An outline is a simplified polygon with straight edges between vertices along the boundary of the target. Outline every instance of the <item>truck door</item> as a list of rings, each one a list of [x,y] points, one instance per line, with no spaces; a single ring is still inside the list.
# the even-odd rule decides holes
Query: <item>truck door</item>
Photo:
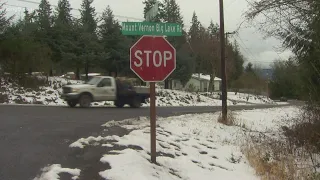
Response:
[[[116,89],[115,85],[112,80],[112,78],[103,78],[99,83],[96,91],[99,97],[99,100],[102,101],[112,101],[116,99]]]

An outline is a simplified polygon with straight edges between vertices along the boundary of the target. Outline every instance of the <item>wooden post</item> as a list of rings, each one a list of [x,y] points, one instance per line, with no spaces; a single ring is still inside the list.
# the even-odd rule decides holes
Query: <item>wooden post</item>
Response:
[[[227,89],[226,74],[225,55],[225,43],[224,24],[224,15],[223,4],[223,0],[219,0],[220,10],[220,44],[221,52],[220,56],[221,60],[221,70],[222,88],[221,86],[222,92],[222,119],[223,123],[227,123]]]
[[[155,82],[150,82],[150,126],[151,144],[151,161],[152,163],[156,163],[156,95],[155,86]]]

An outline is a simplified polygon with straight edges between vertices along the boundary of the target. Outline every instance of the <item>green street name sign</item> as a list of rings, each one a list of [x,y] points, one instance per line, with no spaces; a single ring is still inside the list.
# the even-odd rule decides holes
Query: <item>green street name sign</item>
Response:
[[[164,23],[146,22],[122,22],[122,34],[125,35],[155,35],[174,36],[182,36],[182,29],[180,24],[172,23]]]

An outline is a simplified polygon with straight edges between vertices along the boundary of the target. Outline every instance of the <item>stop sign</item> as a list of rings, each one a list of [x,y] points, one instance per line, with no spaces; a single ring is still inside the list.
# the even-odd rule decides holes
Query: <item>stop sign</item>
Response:
[[[174,47],[162,36],[142,36],[130,49],[130,67],[133,72],[142,80],[146,82],[156,82],[163,81],[175,70],[176,66],[176,51]]]

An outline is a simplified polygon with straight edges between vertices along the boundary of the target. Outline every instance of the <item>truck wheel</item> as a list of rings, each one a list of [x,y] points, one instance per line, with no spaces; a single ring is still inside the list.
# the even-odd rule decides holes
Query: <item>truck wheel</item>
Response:
[[[136,97],[134,99],[133,97],[131,104],[130,102],[130,107],[133,108],[138,108],[142,106],[142,104],[140,98]]]
[[[80,107],[85,108],[90,107],[92,100],[91,96],[88,94],[83,94],[82,96],[81,94],[79,101]]]
[[[75,101],[67,101],[67,104],[70,105],[68,106],[72,108],[76,106],[77,104],[77,102]]]
[[[124,107],[124,103],[117,101],[116,102],[115,100],[114,105],[119,108],[123,108]]]

